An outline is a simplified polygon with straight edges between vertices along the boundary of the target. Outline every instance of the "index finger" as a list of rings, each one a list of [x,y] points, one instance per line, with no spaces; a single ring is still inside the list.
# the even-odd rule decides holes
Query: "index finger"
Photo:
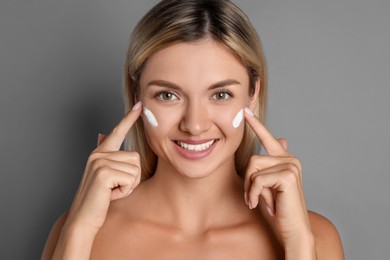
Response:
[[[101,151],[118,151],[120,148],[127,134],[136,121],[140,115],[142,109],[140,109],[142,105],[139,101],[122,119],[118,124],[112,131],[97,148],[96,150]]]
[[[252,111],[248,108],[245,108],[245,118],[248,123],[262,144],[269,155],[280,156],[285,155],[288,153],[281,144],[268,130],[254,115]]]

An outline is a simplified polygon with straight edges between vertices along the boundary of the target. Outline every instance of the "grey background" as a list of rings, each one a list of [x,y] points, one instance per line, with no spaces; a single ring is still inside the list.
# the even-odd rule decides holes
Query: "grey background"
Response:
[[[302,0],[254,1],[236,1],[247,13],[256,27],[262,39],[269,66],[269,95],[268,126],[275,136],[288,138],[291,151],[302,160],[304,167],[304,183],[309,208],[326,216],[337,226],[342,238],[347,259],[386,259],[390,243],[390,231],[388,222],[390,190],[389,164],[390,132],[389,116],[390,38],[390,0]],[[84,169],[86,159],[95,145],[98,132],[108,133],[123,115],[122,89],[122,67],[130,33],[136,22],[156,1],[127,1],[123,0],[97,1],[2,0],[0,6],[0,172],[1,232],[0,254],[2,259],[38,259],[51,226],[57,217],[69,207]]]

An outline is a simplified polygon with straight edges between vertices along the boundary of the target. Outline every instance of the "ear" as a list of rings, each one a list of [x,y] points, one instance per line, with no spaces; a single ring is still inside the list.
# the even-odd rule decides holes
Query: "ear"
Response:
[[[255,90],[252,96],[250,96],[250,100],[249,107],[254,112],[258,105],[258,97],[260,89],[260,81],[258,78],[255,83]]]

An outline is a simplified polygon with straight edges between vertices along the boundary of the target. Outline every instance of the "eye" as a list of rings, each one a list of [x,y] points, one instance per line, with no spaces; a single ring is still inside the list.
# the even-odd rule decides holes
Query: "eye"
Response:
[[[233,96],[231,92],[229,91],[223,90],[225,91],[220,91],[216,93],[212,96],[212,99],[219,101],[224,101],[229,99]]]
[[[156,97],[161,100],[165,101],[169,101],[176,100],[178,99],[176,95],[174,93],[166,91],[162,91],[164,92],[160,92],[156,94]]]

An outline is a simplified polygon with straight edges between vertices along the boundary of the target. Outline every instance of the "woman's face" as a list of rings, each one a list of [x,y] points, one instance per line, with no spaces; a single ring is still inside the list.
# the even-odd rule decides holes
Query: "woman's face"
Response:
[[[198,178],[204,177],[218,170],[222,171],[231,170],[234,165],[234,154],[241,142],[244,130],[243,108],[248,107],[254,109],[256,103],[257,91],[254,96],[249,96],[249,79],[246,68],[239,61],[226,47],[210,39],[206,39],[196,42],[175,44],[156,53],[147,61],[140,78],[141,91],[139,96],[144,106],[144,113],[142,117],[148,142],[152,149],[158,157],[158,166],[172,167],[185,177]]]

